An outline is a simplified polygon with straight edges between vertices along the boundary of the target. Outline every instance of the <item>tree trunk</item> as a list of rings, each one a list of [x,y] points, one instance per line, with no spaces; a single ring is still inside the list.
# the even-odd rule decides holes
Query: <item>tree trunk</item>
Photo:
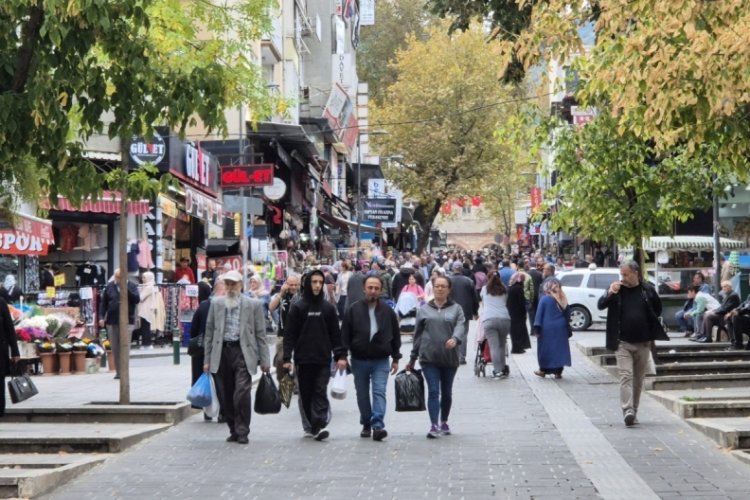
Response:
[[[119,395],[119,404],[124,405],[130,404],[129,381],[129,364],[130,336],[128,331],[129,319],[128,311],[129,307],[128,294],[127,249],[127,232],[128,218],[127,185],[125,181],[120,188],[121,201],[120,210],[119,241],[119,267],[120,273],[119,286],[120,290],[119,317],[119,344],[120,350],[117,365],[120,378]],[[127,138],[121,137],[122,169],[127,170],[128,166]]]
[[[422,205],[415,211],[415,218],[420,224],[422,229],[417,243],[416,254],[421,254],[425,249],[429,241],[431,228],[438,214],[442,203],[440,199],[435,199],[431,208],[425,209]]]

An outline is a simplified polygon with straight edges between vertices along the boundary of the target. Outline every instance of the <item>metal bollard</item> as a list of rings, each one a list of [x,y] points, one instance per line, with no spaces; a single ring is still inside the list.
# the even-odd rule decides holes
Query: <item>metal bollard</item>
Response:
[[[107,360],[108,356],[106,352],[106,350],[102,356],[101,354],[100,367],[106,370],[107,366]],[[104,340],[107,340],[107,333],[105,328],[101,328],[99,332],[99,339],[102,344],[103,345]]]
[[[175,327],[173,331],[173,364],[178,365],[180,364],[180,357],[181,337],[179,327]]]

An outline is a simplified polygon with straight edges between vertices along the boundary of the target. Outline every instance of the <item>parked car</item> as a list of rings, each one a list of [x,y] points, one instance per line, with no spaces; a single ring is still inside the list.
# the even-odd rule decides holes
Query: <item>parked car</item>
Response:
[[[612,282],[620,280],[620,272],[618,268],[598,268],[593,264],[588,268],[578,268],[557,273],[557,277],[562,285],[570,306],[570,325],[574,331],[586,330],[593,322],[606,322],[607,310],[598,310],[597,301]]]

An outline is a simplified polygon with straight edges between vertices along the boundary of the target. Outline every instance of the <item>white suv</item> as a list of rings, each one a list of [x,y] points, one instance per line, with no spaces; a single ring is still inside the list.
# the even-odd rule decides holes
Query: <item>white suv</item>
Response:
[[[571,270],[558,272],[556,276],[560,281],[562,285],[570,306],[570,325],[575,331],[585,330],[594,322],[606,322],[607,310],[598,310],[597,301],[612,282],[620,280],[620,272],[618,268],[598,268],[593,264],[588,268],[576,268]]]

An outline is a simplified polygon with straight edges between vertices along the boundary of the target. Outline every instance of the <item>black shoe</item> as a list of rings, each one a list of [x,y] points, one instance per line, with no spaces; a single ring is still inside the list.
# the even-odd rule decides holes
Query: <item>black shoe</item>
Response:
[[[635,411],[631,409],[627,409],[624,414],[624,422],[627,427],[633,426],[634,425],[636,420],[636,416]]]
[[[313,438],[317,441],[322,441],[329,437],[329,433],[326,429],[322,429],[315,433]]]
[[[119,375],[115,375],[114,378],[115,380],[119,380],[120,378],[120,376]]]
[[[226,442],[238,442],[239,437],[235,434],[231,434],[226,438]]]
[[[510,370],[508,365],[505,365],[505,366],[502,371],[502,375],[507,376],[505,377],[509,376],[509,374]]]
[[[248,444],[249,442],[249,440],[247,436],[241,436],[236,438],[236,442],[239,444]]]
[[[696,341],[696,342],[701,343],[712,343],[713,341],[711,337],[706,337],[703,337],[697,340]]]
[[[381,441],[386,438],[388,434],[386,430],[384,429],[374,429],[373,432],[373,436],[372,436],[374,441]]]
[[[369,426],[363,426],[360,436],[362,438],[367,438],[371,437],[372,433],[371,432],[371,427]]]
[[[220,423],[226,423],[225,419],[223,415],[224,414],[220,414],[217,419],[217,422]]]
[[[212,421],[213,419],[214,418],[207,416],[209,415],[204,414],[204,421]]]
[[[695,334],[693,333],[695,332],[687,330],[689,331],[686,331],[684,337],[686,338],[690,338]]]
[[[467,363],[468,362],[464,359],[461,359],[460,362],[461,365],[466,365]]]

